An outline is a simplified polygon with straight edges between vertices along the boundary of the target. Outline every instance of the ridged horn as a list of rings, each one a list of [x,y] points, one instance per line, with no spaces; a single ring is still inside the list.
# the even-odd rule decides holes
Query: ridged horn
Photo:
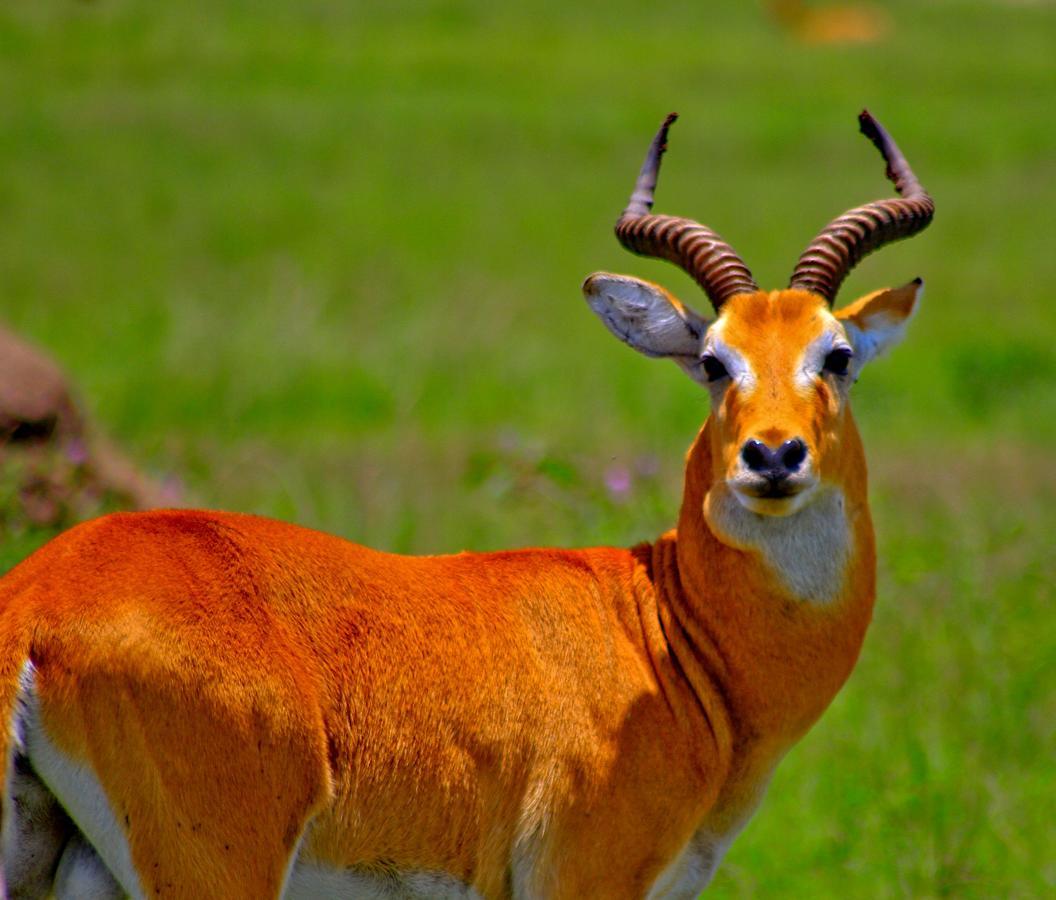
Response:
[[[667,116],[651,144],[628,204],[616,224],[616,235],[624,247],[640,255],[666,259],[681,267],[703,288],[717,312],[730,296],[759,290],[752,275],[737,253],[718,234],[696,221],[679,217],[650,214],[662,155],[665,151],[668,129],[678,116],[673,113]]]
[[[925,228],[934,215],[934,203],[915,176],[904,156],[888,133],[867,111],[863,110],[859,116],[860,131],[870,139],[884,157],[887,178],[892,181],[900,197],[875,201],[852,209],[831,221],[814,239],[800,257],[790,280],[789,287],[810,291],[823,297],[832,305],[843,280],[862,258],[885,244],[912,236]]]

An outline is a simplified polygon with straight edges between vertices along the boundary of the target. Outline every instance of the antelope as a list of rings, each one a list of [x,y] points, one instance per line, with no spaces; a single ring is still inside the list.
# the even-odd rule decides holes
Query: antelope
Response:
[[[918,302],[921,280],[869,294],[835,313],[831,309],[843,278],[866,253],[925,228],[934,206],[888,133],[865,111],[860,126],[881,153],[899,196],[862,205],[832,220],[806,248],[785,290],[760,291],[742,259],[715,232],[693,220],[650,213],[672,113],[654,139],[615,234],[627,249],[678,264],[702,286],[716,313],[709,321],[657,285],[626,275],[595,273],[584,282],[586,301],[612,333],[647,356],[672,359],[710,394],[711,412],[688,453],[678,527],[633,548],[535,549],[422,557],[395,556],[281,522],[232,513],[179,510],[114,514],[72,528],[17,565],[0,583],[0,752],[3,761],[2,856],[8,896],[226,898],[689,898],[698,894],[760,801],[777,762],[820,716],[855,666],[875,598],[875,556],[863,448],[849,406],[848,391],[864,365],[899,339]]]

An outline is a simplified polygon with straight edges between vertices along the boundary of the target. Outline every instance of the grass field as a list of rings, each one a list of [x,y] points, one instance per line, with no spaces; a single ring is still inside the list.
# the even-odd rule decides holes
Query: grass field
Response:
[[[191,503],[277,515],[386,549],[422,553],[536,544],[635,543],[674,523],[684,451],[706,413],[706,396],[672,366],[643,359],[611,339],[580,300],[579,281],[596,268],[658,279],[703,308],[708,304],[681,272],[622,252],[610,232],[649,139],[664,112],[680,111],[658,196],[658,210],[702,218],[736,245],[765,286],[782,286],[801,248],[830,216],[888,190],[875,152],[856,132],[855,113],[866,104],[895,134],[939,208],[929,232],[866,260],[844,286],[843,299],[922,274],[928,289],[906,343],[858,384],[854,404],[869,449],[881,561],[878,612],[857,671],[833,708],[777,773],[767,803],[732,850],[711,891],[717,897],[1043,897],[1056,893],[1056,590],[1056,256],[1051,247],[1056,191],[1056,5],[1050,2],[890,2],[893,36],[879,46],[805,47],[776,26],[759,3],[349,2],[155,4],[102,0],[6,5],[0,13],[0,301],[3,319],[62,359],[98,419],[148,469],[181,479]],[[6,569],[47,535],[26,531],[4,536],[0,561]]]

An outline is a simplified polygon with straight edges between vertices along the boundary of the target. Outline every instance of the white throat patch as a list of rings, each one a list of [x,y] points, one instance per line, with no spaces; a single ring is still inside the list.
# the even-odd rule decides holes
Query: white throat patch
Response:
[[[704,517],[718,538],[729,545],[758,552],[791,594],[802,601],[820,603],[832,602],[841,590],[850,547],[850,524],[847,519],[843,492],[838,488],[821,486],[812,502],[796,513],[781,517],[759,515],[746,509],[723,483],[712,487],[705,502]]]

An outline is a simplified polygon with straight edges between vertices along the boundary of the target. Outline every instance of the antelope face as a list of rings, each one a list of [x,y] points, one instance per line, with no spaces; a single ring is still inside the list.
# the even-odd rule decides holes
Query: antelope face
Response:
[[[900,198],[874,201],[841,214],[821,231],[802,254],[785,291],[761,292],[739,255],[709,227],[685,218],[650,214],[659,168],[673,114],[666,119],[650,146],[629,203],[615,226],[618,240],[635,253],[672,260],[703,287],[718,316],[710,322],[656,285],[627,276],[596,272],[583,284],[587,302],[614,334],[647,356],[671,358],[712,393],[712,481],[724,483],[740,505],[757,514],[785,517],[805,507],[825,483],[846,484],[850,469],[865,473],[847,409],[848,391],[864,364],[898,340],[915,308],[921,282],[873,293],[836,312],[830,311],[839,286],[856,261],[884,244],[912,235],[929,225],[935,207],[891,138],[865,110],[859,117],[860,128],[881,152]],[[851,443],[859,458],[848,466],[844,452]]]
[[[755,513],[771,516],[791,515],[808,504],[823,484],[843,485],[851,467],[845,457],[849,391],[864,364],[899,340],[915,308],[922,283],[915,281],[901,288],[876,292],[833,314],[822,297],[804,290],[743,293],[730,298],[713,321],[707,321],[657,285],[625,275],[595,273],[583,284],[587,302],[614,334],[647,356],[671,358],[709,391],[711,397],[713,482],[724,482],[742,506]],[[851,441],[851,452],[858,452],[857,444]]]
[[[701,350],[701,369],[712,396],[714,479],[724,479],[738,501],[753,512],[774,515],[792,513],[806,504],[815,491],[831,453],[837,451],[839,427],[846,396],[845,387],[853,351],[844,331],[819,298],[802,292],[758,293],[740,296],[727,303],[722,315],[707,331]]]

